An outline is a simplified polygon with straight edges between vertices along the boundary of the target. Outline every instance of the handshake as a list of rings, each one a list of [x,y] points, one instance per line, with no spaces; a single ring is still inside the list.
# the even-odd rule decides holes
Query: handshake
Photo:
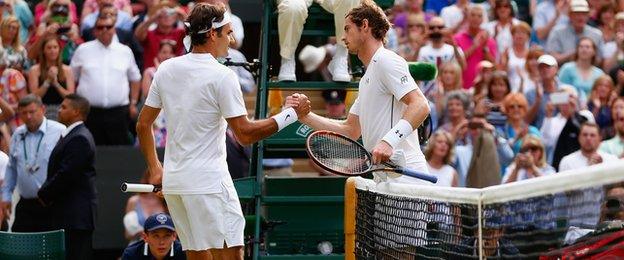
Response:
[[[297,117],[300,119],[306,116],[310,113],[311,109],[311,103],[306,95],[297,93],[295,93],[285,98],[286,99],[284,107],[285,108],[287,108],[292,107],[295,111],[297,113]]]

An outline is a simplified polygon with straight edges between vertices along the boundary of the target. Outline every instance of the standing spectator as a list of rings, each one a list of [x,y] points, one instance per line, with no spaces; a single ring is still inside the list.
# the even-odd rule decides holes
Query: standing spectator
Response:
[[[544,146],[539,138],[535,136],[526,136],[523,141],[522,147],[516,156],[513,163],[508,166],[502,179],[502,183],[509,183],[556,173],[556,170],[546,162],[546,154]]]
[[[510,37],[512,38],[510,46],[503,50],[502,51],[500,59],[500,64],[499,68],[508,72],[512,92],[519,92],[523,93],[535,86],[530,83],[526,83],[527,87],[523,86],[522,75],[527,75],[528,73],[526,69],[526,60],[529,53],[528,41],[529,41],[531,33],[531,29],[527,23],[520,22],[512,26],[511,25]]]
[[[513,40],[511,31],[512,27],[520,22],[520,20],[516,19],[511,0],[495,0],[493,8],[494,20],[486,23],[483,27],[496,42],[499,56],[512,47]],[[528,43],[525,40],[524,44]],[[529,34],[530,36],[530,29]]]
[[[587,107],[590,112],[592,112],[596,122],[600,128],[602,138],[606,140],[614,136],[613,122],[612,117],[611,108],[612,104],[617,97],[614,87],[614,83],[608,75],[601,75],[594,83],[587,103]]]
[[[608,140],[603,141],[600,146],[599,150],[604,153],[608,153],[615,156],[619,158],[624,158],[624,98],[619,96],[612,104],[612,108],[611,108],[613,119],[615,132],[615,136]]]
[[[48,5],[53,4],[56,0],[42,0],[35,5],[34,12],[34,24],[39,25],[43,21],[47,20],[47,16],[51,15],[48,8]],[[71,22],[75,24],[79,24],[79,18],[77,14],[77,8],[75,3],[71,2],[69,6],[69,17]],[[26,38],[21,40],[27,40]]]
[[[59,141],[51,152],[47,170],[47,178],[39,190],[38,195],[40,203],[49,208],[50,214],[46,216],[52,221],[52,229],[65,229],[66,259],[92,259],[92,241],[96,215],[97,202],[95,186],[95,144],[92,136],[84,124],[89,112],[89,100],[75,94],[66,95],[59,111],[59,121],[68,127],[62,133]]]
[[[535,30],[538,41],[545,44],[550,34],[555,27],[568,25],[569,21],[567,14],[570,7],[570,0],[545,0],[540,2],[537,6],[533,20],[533,29]]]
[[[72,1],[68,0],[55,0],[50,2],[46,11],[50,15],[42,17],[42,21],[38,26],[32,35],[29,40],[29,47],[28,52],[29,56],[33,61],[40,55],[36,50],[39,41],[45,36],[58,35],[60,40],[61,54],[62,60],[64,64],[69,64],[73,54],[76,49],[83,41],[79,33],[79,28],[77,24],[72,22],[69,16],[69,7]]]
[[[468,89],[471,88],[476,76],[477,70],[477,64],[483,60],[487,60],[491,62],[495,62],[498,53],[495,40],[491,38],[485,30],[481,29],[481,24],[484,19],[484,10],[479,6],[475,5],[468,8],[468,18],[467,16],[468,25],[467,29],[455,35],[454,39],[457,44],[464,52],[466,59],[466,66],[463,73],[463,79],[464,89]]]
[[[159,259],[168,260],[185,260],[186,258],[185,254],[182,249],[181,243],[177,240],[177,236],[172,218],[167,214],[161,213],[152,215],[148,218],[143,226],[144,232],[142,232],[142,240],[130,245],[125,249],[121,258],[123,260]]]
[[[29,35],[31,31],[35,25],[33,15],[30,8],[26,2],[22,0],[7,0],[5,3],[9,9],[10,7],[9,13],[16,17],[20,24],[19,31],[20,38],[21,44],[25,44],[28,39]]]
[[[82,7],[81,21],[85,19],[88,15],[94,12],[97,12],[100,6],[105,3],[112,4],[119,10],[125,12],[130,15],[132,14],[132,8],[130,0],[85,0]]]
[[[567,25],[554,28],[552,32],[549,34],[546,46],[546,51],[556,58],[559,64],[561,64],[574,59],[577,48],[577,43],[580,43],[582,37],[587,37],[593,41],[595,48],[594,48],[596,55],[599,55],[603,47],[603,37],[601,31],[588,25],[587,24],[589,17],[589,8],[586,0],[571,0],[570,3],[569,18],[569,22]]]
[[[184,29],[176,28],[175,25],[177,21],[178,14],[175,9],[167,7],[163,7],[139,25],[135,31],[135,37],[142,45],[144,50],[143,55],[143,67],[148,68],[154,66],[154,59],[157,55],[161,41],[167,39],[172,40],[176,42],[175,55],[181,55],[184,50],[182,40],[185,35]],[[149,27],[155,23],[157,27],[153,30],[149,30]]]
[[[615,161],[619,159],[615,156],[598,150],[601,140],[598,124],[585,122],[581,125],[578,137],[578,141],[580,145],[580,149],[562,158],[559,168],[559,171],[563,171],[575,169],[581,169],[591,165],[599,164],[605,162]]]
[[[402,57],[408,61],[416,61],[419,55],[419,52],[422,46],[424,46],[427,40],[427,31],[425,21],[422,16],[414,14],[410,14],[407,19],[407,30],[405,31],[405,35],[406,41],[399,45],[398,54]]]
[[[522,93],[512,93],[505,96],[502,107],[508,121],[504,124],[503,131],[500,132],[501,136],[507,139],[515,154],[518,153],[523,145],[523,138],[530,135],[542,138],[539,129],[526,123],[525,120],[526,113],[528,109],[528,102]]]
[[[129,122],[128,117],[133,118],[137,116],[137,104],[139,96],[141,75],[133,58],[131,50],[126,46],[112,39],[115,34],[114,21],[111,17],[99,17],[96,23],[96,40],[85,43],[77,49],[70,66],[79,83],[77,93],[88,99],[92,106],[92,111],[85,124],[91,130],[98,145],[123,145],[132,144],[132,139],[129,132]]]
[[[26,50],[22,44],[19,33],[20,28],[20,24],[15,16],[10,16],[3,19],[0,24],[0,34],[2,41],[2,49],[0,53],[2,53],[1,57],[7,65],[8,68],[16,69],[21,72],[29,70],[30,64]]]
[[[439,17],[433,17],[428,24],[428,34],[429,42],[419,51],[417,60],[427,62],[434,64],[439,68],[445,63],[453,61],[457,62],[462,68],[465,67],[465,58],[463,52],[457,46],[453,40],[452,35],[449,35],[449,31],[445,29],[444,20]]]
[[[430,173],[438,178],[435,186],[456,187],[459,185],[459,176],[455,169],[450,165],[454,156],[454,143],[455,143],[451,134],[445,131],[436,131],[431,137],[424,152],[425,157],[427,161],[427,165]]]
[[[611,64],[611,59],[617,52],[618,47],[616,41],[616,32],[615,5],[609,4],[601,7],[597,13],[598,17],[598,21],[597,25],[599,30],[602,32],[604,44],[601,55],[599,56],[604,57],[602,68],[606,71],[610,70],[615,64]]]
[[[47,36],[39,42],[38,51],[39,55],[38,59],[38,63],[34,65],[28,75],[29,77],[28,83],[30,92],[42,98],[43,103],[46,105],[46,116],[47,118],[56,120],[59,108],[64,96],[75,92],[75,80],[72,71],[70,67],[62,63],[60,55],[60,47],[57,36],[52,36]]]
[[[49,209],[42,206],[37,199],[37,193],[44,182],[47,174],[49,158],[54,147],[65,128],[61,123],[44,118],[45,108],[39,97],[34,95],[27,95],[19,101],[18,110],[18,115],[24,124],[16,129],[11,138],[9,156],[9,163],[2,188],[2,212],[5,219],[10,216],[12,196],[15,188],[18,188],[20,199],[15,209],[15,219],[11,230],[15,232],[37,232],[51,230],[50,213]]]
[[[100,16],[100,13],[104,13],[104,9],[106,8],[114,10],[116,18],[115,28],[127,31],[133,31],[133,22],[131,14],[127,13],[123,11],[118,11],[112,3],[108,3],[102,0],[98,1],[99,7],[98,11],[91,13],[85,17],[82,21],[80,31],[82,36],[87,31],[92,29],[95,25],[98,16]]]
[[[605,73],[602,70],[596,66],[598,59],[598,55],[595,43],[590,38],[582,37],[579,41],[572,61],[563,65],[559,73],[559,78],[561,82],[575,87],[579,95],[579,99],[581,102],[585,102],[590,93],[595,80]],[[580,104],[584,107],[585,103]]]

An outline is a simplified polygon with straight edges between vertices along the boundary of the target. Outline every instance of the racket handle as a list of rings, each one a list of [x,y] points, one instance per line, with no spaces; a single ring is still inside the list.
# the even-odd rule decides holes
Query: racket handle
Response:
[[[161,190],[161,186],[159,185],[143,184],[123,183],[121,187],[122,192],[126,193],[131,192],[141,193],[152,192],[157,192]]]
[[[427,174],[422,173],[406,168],[399,167],[395,169],[396,172],[408,176],[428,181],[432,183],[437,183],[437,178],[438,177]]]

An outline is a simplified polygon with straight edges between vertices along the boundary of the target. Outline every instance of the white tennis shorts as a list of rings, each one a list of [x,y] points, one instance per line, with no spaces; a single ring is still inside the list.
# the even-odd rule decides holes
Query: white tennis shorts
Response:
[[[237,194],[235,189],[232,185],[222,184],[222,192],[214,194],[178,195],[169,194],[164,196],[174,223],[183,250],[189,250],[198,251],[210,249],[222,249],[225,241],[227,247],[244,246],[243,234],[245,225],[245,221]]]

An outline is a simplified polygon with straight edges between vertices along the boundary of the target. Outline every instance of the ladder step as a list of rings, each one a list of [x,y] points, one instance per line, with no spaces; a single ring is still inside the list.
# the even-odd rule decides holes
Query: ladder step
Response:
[[[279,82],[276,81],[268,83],[268,89],[285,89],[308,90],[312,90],[335,89],[358,89],[358,82],[333,82],[315,81],[293,82]]]

